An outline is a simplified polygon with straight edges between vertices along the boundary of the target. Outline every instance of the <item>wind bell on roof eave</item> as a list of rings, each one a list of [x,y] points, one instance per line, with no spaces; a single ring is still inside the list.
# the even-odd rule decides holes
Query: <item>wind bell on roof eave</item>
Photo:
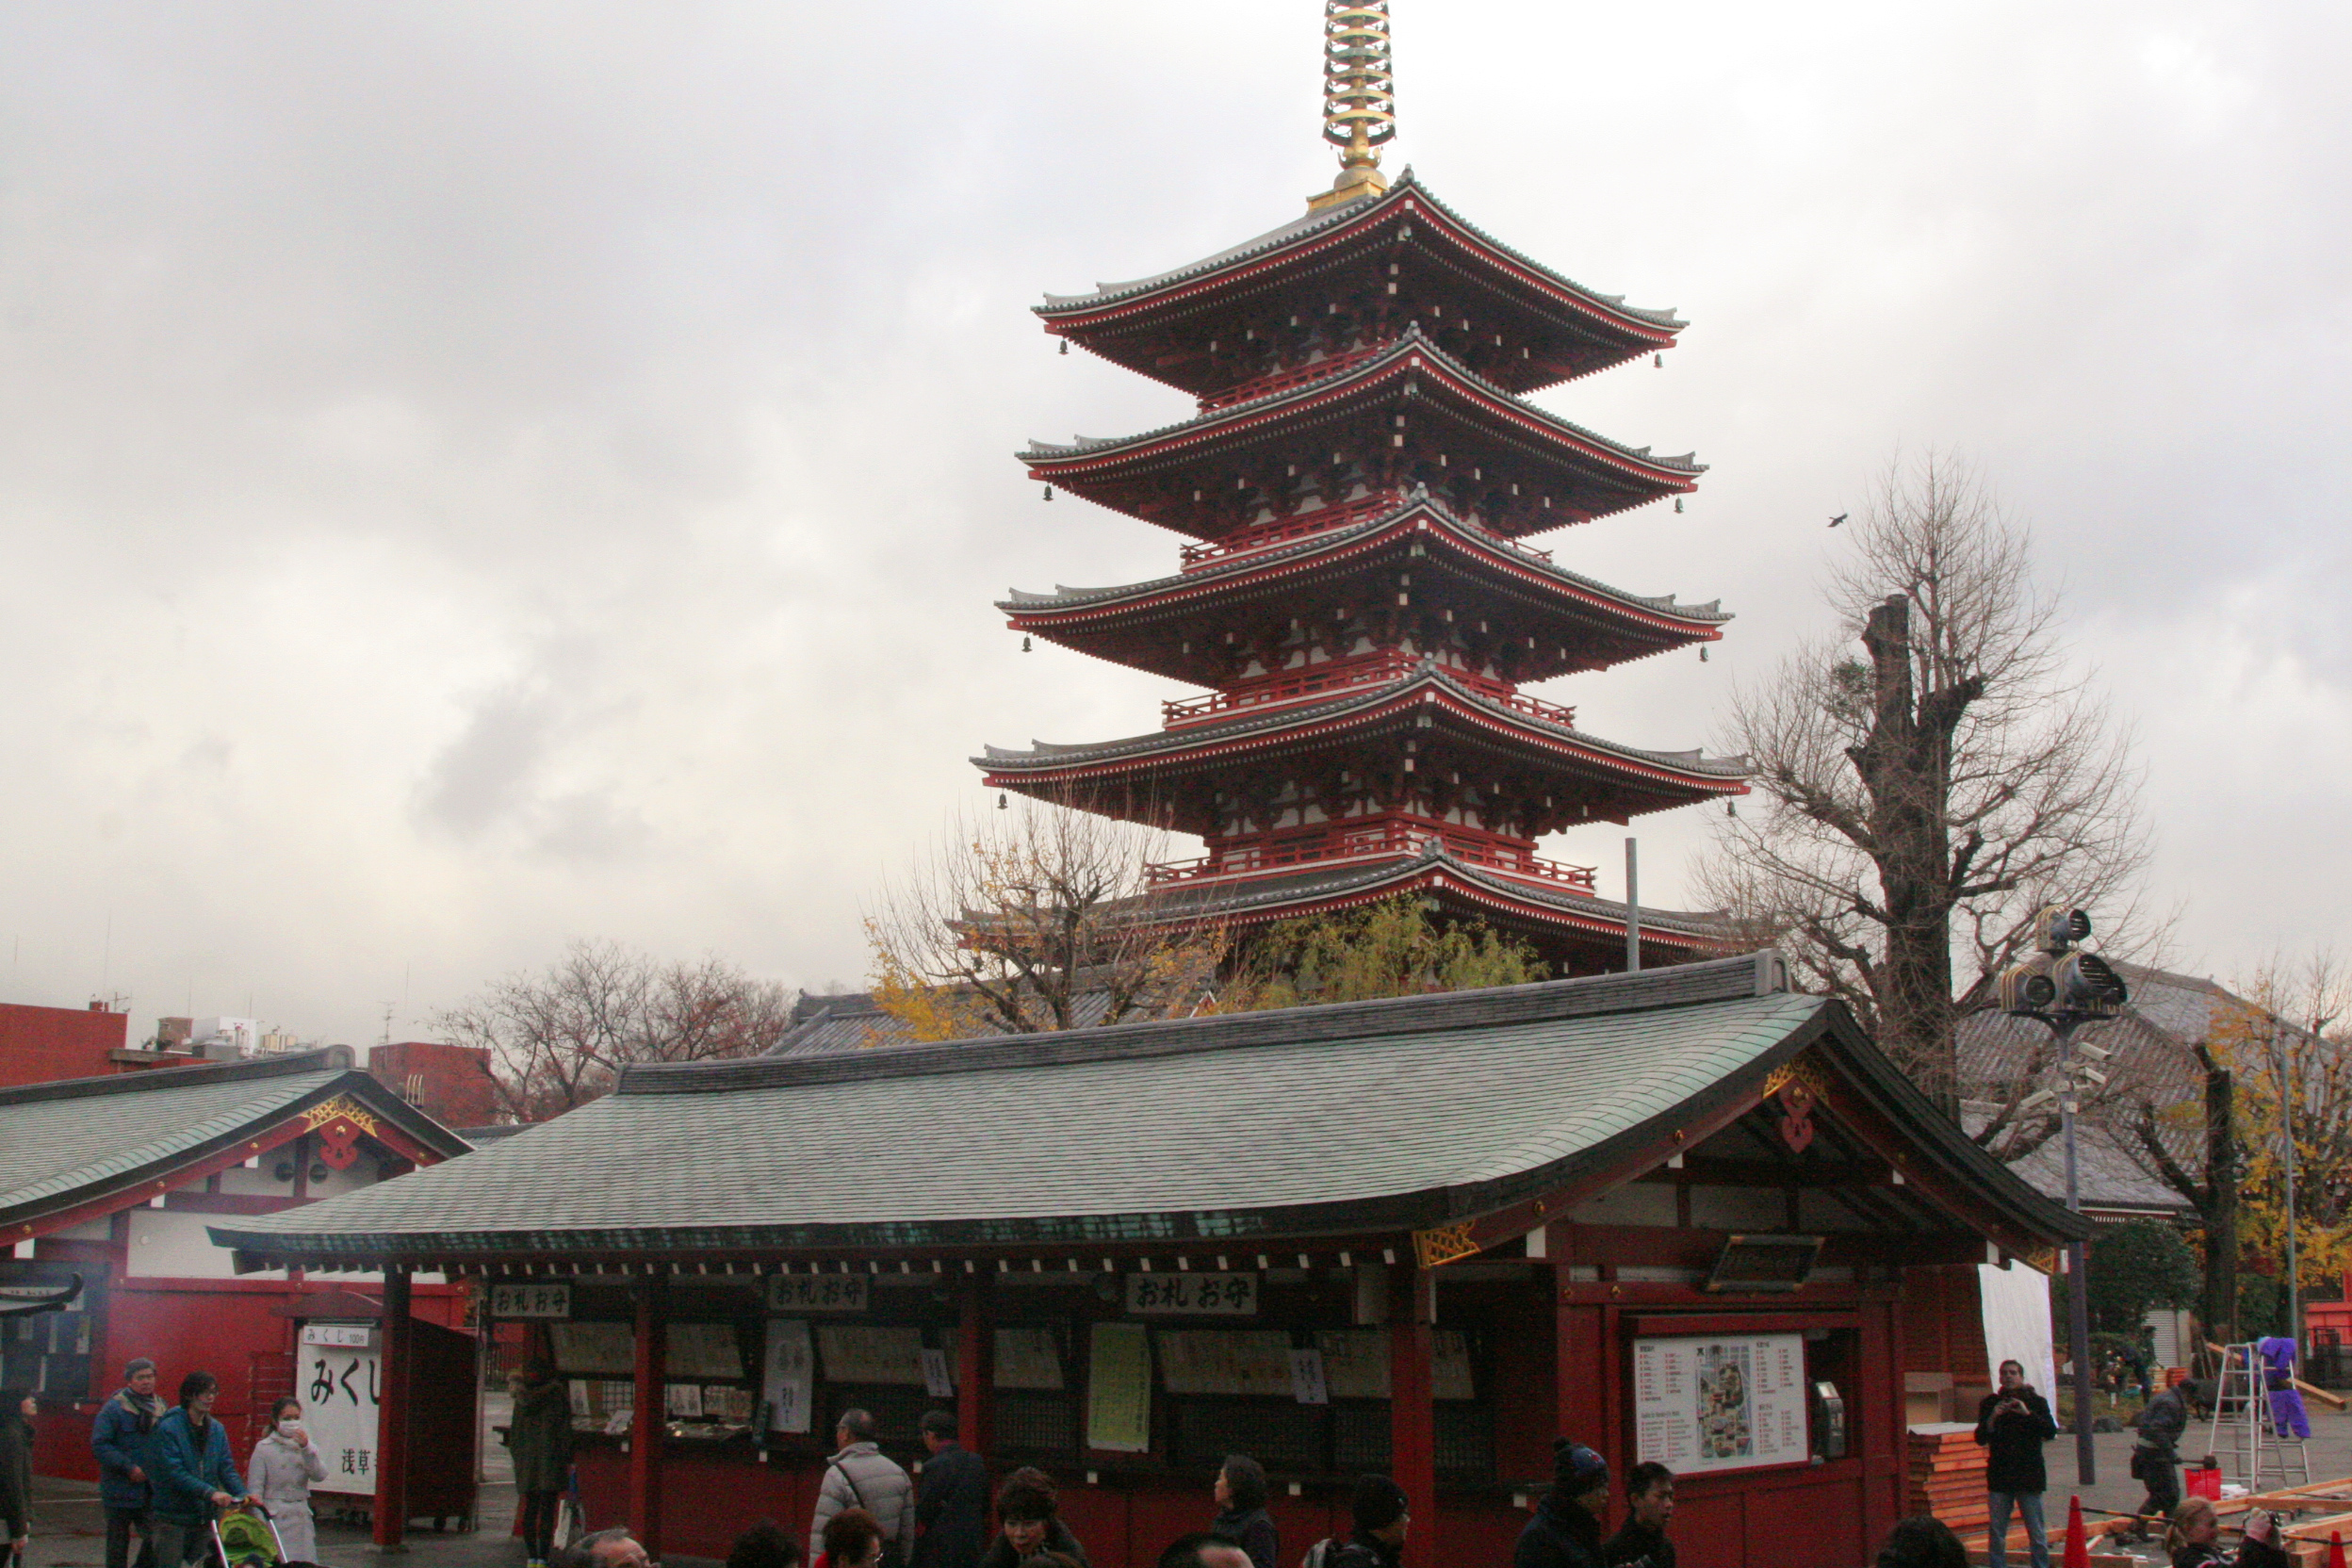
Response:
[[[1341,171],[1331,189],[1309,198],[1310,212],[1385,192],[1390,182],[1379,170],[1380,145],[1393,139],[1396,128],[1387,0],[1326,0],[1325,85],[1325,139],[1340,148]]]

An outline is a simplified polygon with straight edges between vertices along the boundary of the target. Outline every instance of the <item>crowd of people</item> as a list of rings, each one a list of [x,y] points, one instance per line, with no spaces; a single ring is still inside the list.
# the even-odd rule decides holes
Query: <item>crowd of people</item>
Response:
[[[274,1401],[270,1429],[255,1445],[245,1474],[238,1473],[224,1425],[211,1414],[220,1386],[213,1375],[197,1369],[180,1379],[176,1404],[167,1407],[158,1390],[158,1369],[152,1360],[138,1357],[126,1364],[123,1386],[106,1400],[92,1425],[91,1447],[100,1470],[100,1502],[106,1520],[105,1568],[133,1568],[133,1543],[138,1543],[136,1568],[180,1568],[211,1554],[213,1525],[222,1508],[257,1505],[268,1513],[289,1562],[315,1562],[318,1555],[309,1488],[327,1475],[324,1462],[303,1426],[301,1401],[288,1396]],[[15,1391],[0,1396],[23,1413],[23,1431],[0,1437],[0,1506],[14,1547],[21,1549],[29,1532],[24,1511],[30,1472],[14,1459],[15,1443],[29,1456],[33,1401]]]
[[[1016,1468],[991,1493],[987,1463],[959,1444],[955,1415],[935,1409],[918,1424],[927,1459],[913,1476],[881,1450],[875,1418],[855,1408],[841,1415],[805,1541],[764,1520],[734,1541],[729,1568],[1090,1568],[1084,1545],[1061,1518],[1056,1483],[1040,1469]],[[219,1510],[257,1503],[270,1517],[289,1563],[318,1560],[309,1489],[327,1475],[295,1397],[280,1397],[241,1477],[222,1424],[211,1414],[219,1382],[202,1370],[182,1377],[176,1405],[164,1405],[155,1363],[130,1361],[122,1387],[103,1404],[91,1432],[106,1521],[106,1568],[183,1568],[205,1556]],[[1512,1568],[1675,1568],[1674,1474],[1655,1462],[1634,1465],[1624,1484],[1625,1522],[1612,1535],[1603,1529],[1614,1494],[1609,1463],[1592,1448],[1562,1438],[1555,1446],[1554,1480],[1516,1542]],[[513,1377],[514,1413],[509,1430],[527,1568],[649,1568],[648,1553],[625,1527],[597,1530],[557,1549],[554,1542],[572,1454],[572,1416],[564,1383],[541,1363]],[[1980,1408],[1975,1439],[1987,1447],[1988,1568],[2004,1568],[2010,1518],[2023,1522],[2033,1568],[2048,1568],[2043,1446],[2058,1429],[2047,1401],[2010,1361]],[[2164,1521],[2171,1568],[2283,1568],[2288,1561],[2276,1518],[2256,1511],[2229,1553],[2211,1501],[2180,1496],[2175,1446],[2187,1418],[2178,1392],[2165,1391],[2143,1413],[2132,1470],[2149,1488],[2142,1514]],[[1157,1568],[1286,1568],[1265,1468],[1247,1454],[1227,1455],[1217,1471],[1201,1529],[1180,1536],[1160,1554]],[[1412,1522],[1407,1494],[1389,1476],[1364,1475],[1351,1489],[1348,1534],[1314,1543],[1297,1568],[1397,1568]],[[0,1390],[0,1527],[16,1555],[29,1537],[34,1399],[26,1390]],[[1966,1568],[1967,1555],[1950,1527],[1925,1515],[1901,1521],[1877,1551],[1875,1568]]]

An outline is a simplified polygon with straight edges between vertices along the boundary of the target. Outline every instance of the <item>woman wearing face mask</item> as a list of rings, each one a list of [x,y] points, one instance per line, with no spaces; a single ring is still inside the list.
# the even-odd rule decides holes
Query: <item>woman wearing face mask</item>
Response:
[[[326,1466],[302,1425],[300,1401],[284,1396],[273,1403],[270,1429],[255,1445],[250,1466],[248,1490],[268,1511],[288,1561],[310,1563],[318,1561],[315,1527],[310,1502],[311,1484],[326,1478]]]

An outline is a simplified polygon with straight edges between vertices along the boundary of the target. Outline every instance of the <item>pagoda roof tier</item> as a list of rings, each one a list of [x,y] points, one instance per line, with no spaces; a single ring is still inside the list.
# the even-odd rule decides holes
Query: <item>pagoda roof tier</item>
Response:
[[[1414,754],[1433,771],[1468,769],[1478,777],[1508,772],[1527,789],[1551,793],[1560,813],[1580,803],[1585,817],[1622,823],[1636,815],[1746,792],[1744,758],[1706,759],[1699,751],[1651,751],[1600,739],[1561,721],[1550,705],[1481,692],[1426,661],[1396,680],[1345,692],[1331,700],[1286,707],[1117,741],[1081,744],[1037,743],[1026,752],[991,746],[972,762],[987,771],[986,784],[1067,802],[1081,794],[1089,809],[1208,836],[1218,832],[1214,790],[1218,779],[1254,771],[1270,761],[1355,753],[1367,772],[1395,767],[1402,777]]]
[[[1035,478],[1111,508],[1201,540],[1217,540],[1247,527],[1233,502],[1294,485],[1330,459],[1376,462],[1396,487],[1417,482],[1450,499],[1454,510],[1502,534],[1519,536],[1603,516],[1693,490],[1704,467],[1691,454],[1665,457],[1618,443],[1535,407],[1474,373],[1417,330],[1408,330],[1393,346],[1335,361],[1332,372],[1176,424],[1131,436],[1036,444],[1019,454]]]
[[[1462,628],[1492,627],[1498,675],[1518,684],[1588,671],[1719,638],[1731,614],[1714,601],[1697,605],[1629,593],[1556,565],[1548,555],[1463,521],[1423,493],[1330,527],[1203,559],[1179,575],[1102,589],[1060,586],[1051,595],[1015,591],[999,604],[1014,628],[1086,654],[1195,684],[1219,687],[1233,678],[1222,640],[1227,630],[1377,611],[1409,631],[1413,617],[1451,611]],[[1397,607],[1398,576],[1412,574],[1411,606]]]
[[[1264,874],[1208,877],[1162,888],[1151,896],[1153,916],[1174,925],[1207,921],[1237,928],[1338,911],[1405,894],[1432,896],[1453,913],[1478,918],[1530,939],[1551,958],[1581,951],[1623,964],[1627,921],[1627,906],[1547,882],[1519,877],[1458,858],[1434,841],[1414,854],[1348,860]],[[1735,944],[1735,936],[1715,915],[1660,910],[1644,906],[1641,914],[1645,966],[1719,954]]]
[[[1219,398],[1265,372],[1250,347],[1296,346],[1301,332],[1377,341],[1413,318],[1449,335],[1447,340],[1492,380],[1514,392],[1533,391],[1673,347],[1683,323],[1670,311],[1639,308],[1577,284],[1494,239],[1444,204],[1408,170],[1386,193],[1325,208],[1187,267],[1074,296],[1049,296],[1036,310],[1050,330],[1127,368],[1205,399]]]

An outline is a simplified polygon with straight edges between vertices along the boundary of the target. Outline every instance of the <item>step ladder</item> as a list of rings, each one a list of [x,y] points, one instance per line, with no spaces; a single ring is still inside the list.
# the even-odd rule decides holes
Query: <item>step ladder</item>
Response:
[[[2208,1449],[2220,1462],[2225,1478],[2261,1493],[2274,1477],[2281,1486],[2311,1484],[2311,1473],[2306,1442],[2278,1429],[2265,1385],[2265,1366],[2254,1343],[2224,1347]]]

